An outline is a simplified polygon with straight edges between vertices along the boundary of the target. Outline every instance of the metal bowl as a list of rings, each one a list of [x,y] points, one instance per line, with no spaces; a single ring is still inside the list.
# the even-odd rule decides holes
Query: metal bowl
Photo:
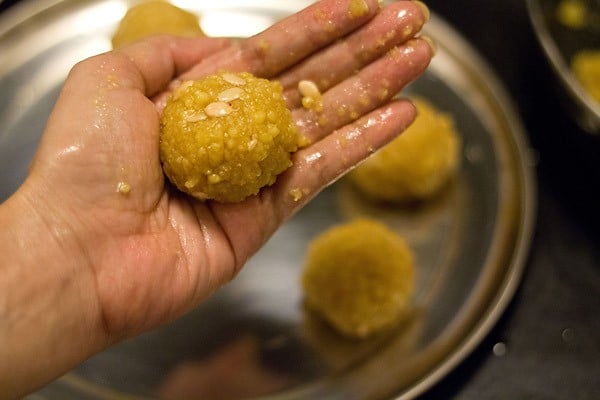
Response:
[[[271,399],[410,399],[424,392],[458,365],[486,336],[510,301],[520,281],[531,238],[535,211],[535,192],[532,164],[522,125],[503,87],[482,59],[455,30],[434,15],[425,30],[438,43],[438,52],[429,70],[405,92],[429,99],[436,107],[452,115],[464,142],[460,172],[450,187],[436,199],[412,209],[374,206],[350,190],[343,180],[331,186],[277,232],[267,245],[248,263],[236,279],[189,314],[170,325],[105,350],[29,398],[33,399],[146,399],[159,397],[174,380],[185,378],[224,391],[236,386],[238,397],[259,396]],[[110,49],[110,36],[131,1],[117,0],[70,1],[26,1],[0,17],[0,90],[0,201],[9,196],[23,180],[47,118],[70,67],[83,58]],[[416,254],[418,273],[413,315],[400,327],[368,340],[358,341],[343,338],[304,311],[299,280],[307,244],[318,233],[332,225],[358,216],[367,216],[381,220],[406,238]],[[211,35],[247,36],[306,6],[312,1],[207,1],[189,0],[176,3],[202,15],[202,28]]]
[[[560,22],[557,16],[557,10],[562,0],[527,0],[528,12],[537,38],[560,86],[560,93],[568,110],[582,128],[591,134],[600,135],[600,103],[591,97],[576,78],[570,67],[573,56],[582,49],[595,49],[600,50],[600,0],[581,0],[585,7],[590,23],[580,28],[572,28]]]

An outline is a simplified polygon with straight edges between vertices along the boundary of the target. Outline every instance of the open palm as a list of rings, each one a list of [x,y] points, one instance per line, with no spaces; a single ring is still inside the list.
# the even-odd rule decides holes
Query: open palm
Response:
[[[245,262],[287,218],[339,176],[400,133],[414,118],[415,111],[410,102],[390,99],[425,69],[433,52],[427,40],[413,39],[428,17],[421,6],[411,1],[397,2],[381,10],[376,0],[368,1],[369,11],[358,17],[348,12],[350,1],[324,0],[279,23],[263,33],[243,41],[157,37],[81,62],[72,71],[51,117],[26,183],[46,205],[44,210],[57,215],[51,222],[55,229],[72,232],[78,243],[70,248],[88,270],[96,292],[98,312],[108,344],[164,323],[180,316],[233,277]],[[167,91],[182,80],[200,77],[221,69],[251,72],[258,76],[279,80],[284,86],[286,99],[300,130],[313,144],[293,154],[293,166],[277,179],[276,184],[237,204],[202,203],[176,191],[164,179],[158,154],[160,113]],[[313,79],[324,93],[324,112],[318,115],[301,107],[296,87],[300,79]],[[304,195],[300,200],[291,195],[290,190],[300,188]]]

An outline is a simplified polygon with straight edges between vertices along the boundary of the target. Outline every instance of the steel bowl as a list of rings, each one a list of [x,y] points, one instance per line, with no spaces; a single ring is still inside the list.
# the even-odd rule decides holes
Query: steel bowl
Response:
[[[564,101],[564,105],[583,130],[595,135],[600,135],[600,104],[587,92],[574,75],[570,65],[572,59],[577,52],[584,49],[600,49],[600,0],[579,0],[585,12],[587,22],[577,27],[561,22],[558,16],[558,9],[564,0],[527,0],[527,7],[530,19],[536,36],[547,60],[558,83],[559,94]]]

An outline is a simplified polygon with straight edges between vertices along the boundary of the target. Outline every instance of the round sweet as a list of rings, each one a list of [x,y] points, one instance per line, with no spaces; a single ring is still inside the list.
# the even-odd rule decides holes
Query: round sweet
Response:
[[[600,49],[596,50],[581,50],[574,55],[572,63],[572,69],[577,79],[590,96],[595,99],[596,102],[600,103]]]
[[[572,29],[583,29],[586,25],[587,21],[587,17],[590,13],[585,1],[581,0],[561,0],[556,9],[556,19],[563,25]]]
[[[165,1],[146,1],[135,6],[129,9],[121,21],[112,39],[113,48],[119,48],[146,37],[156,34],[167,34],[192,37],[197,36],[204,36],[199,24],[197,16],[191,13],[181,9]]]
[[[258,78],[248,73],[235,74],[223,72],[197,81],[186,81],[170,96],[161,117],[160,154],[164,172],[173,184],[182,191],[202,200],[213,199],[222,202],[239,202],[249,196],[257,194],[262,187],[273,184],[277,175],[291,166],[291,153],[297,150],[299,139],[297,128],[283,99],[281,84]]]
[[[384,225],[376,221],[368,219],[358,219],[353,222],[331,228],[314,239],[309,246],[306,264],[303,272],[302,283],[307,306],[319,314],[335,328],[345,335],[362,338],[395,324],[408,311],[414,283],[414,264],[412,252],[404,240]]]
[[[452,118],[440,112],[427,102],[421,99],[412,100],[418,111],[418,115],[413,124],[398,137],[360,165],[348,175],[350,181],[362,192],[372,199],[387,202],[407,202],[427,199],[440,190],[456,172],[459,162],[460,139],[454,128]]]

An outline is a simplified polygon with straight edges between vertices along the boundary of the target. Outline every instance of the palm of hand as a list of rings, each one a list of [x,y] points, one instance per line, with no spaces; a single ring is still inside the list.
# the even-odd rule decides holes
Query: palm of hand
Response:
[[[325,1],[238,45],[211,39],[200,40],[156,38],[112,54],[97,57],[76,67],[67,82],[49,123],[29,178],[47,189],[44,193],[60,205],[61,224],[78,235],[78,254],[84,258],[96,287],[99,311],[109,342],[132,335],[170,320],[185,312],[230,279],[281,223],[326,185],[376,149],[390,140],[413,120],[415,110],[407,103],[401,101],[387,104],[393,95],[425,69],[431,56],[431,48],[422,40],[408,41],[427,19],[415,3],[399,2],[378,13],[377,1],[370,1],[370,12],[355,19],[336,1]],[[157,109],[161,108],[166,87],[173,78],[190,79],[214,72],[221,68],[237,71],[244,70],[283,82],[288,103],[301,130],[314,144],[294,154],[294,166],[280,177],[275,185],[239,204],[202,203],[180,194],[165,183],[158,155],[159,126]],[[295,85],[304,78],[312,79],[325,89],[323,114],[318,116],[300,107]],[[307,196],[297,202],[288,194],[292,188],[306,188]],[[325,29],[314,15],[329,15],[336,29]],[[355,112],[342,115],[337,111],[342,104]],[[132,191],[119,192],[119,183],[126,183]],[[345,34],[351,34],[342,42],[334,42]],[[261,52],[266,43],[270,46],[268,53]],[[328,123],[320,125],[317,120],[324,117]],[[154,103],[145,96],[156,96]]]

